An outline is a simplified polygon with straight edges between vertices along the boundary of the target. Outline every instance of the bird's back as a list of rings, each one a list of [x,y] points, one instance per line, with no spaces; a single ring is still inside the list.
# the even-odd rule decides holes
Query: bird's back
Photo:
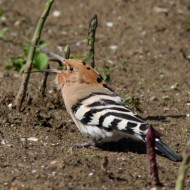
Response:
[[[106,141],[106,135],[109,140],[118,136],[122,137],[128,136],[136,138],[144,141],[148,126],[148,124],[138,117],[135,113],[131,111],[129,107],[122,102],[121,98],[112,91],[108,89],[95,85],[89,85],[91,86],[86,85],[78,90],[77,94],[83,93],[83,97],[77,100],[73,105],[70,110],[72,117],[75,121],[76,125],[80,127],[82,125],[83,129],[85,125],[85,130],[82,131],[92,137],[92,138],[103,139]],[[86,87],[89,91],[84,92]],[[80,89],[81,89],[81,93],[80,93]]]

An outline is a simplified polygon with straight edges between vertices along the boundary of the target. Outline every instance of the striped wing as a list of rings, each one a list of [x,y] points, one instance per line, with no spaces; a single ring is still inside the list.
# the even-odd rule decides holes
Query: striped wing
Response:
[[[138,117],[135,113],[130,110],[128,106],[123,103],[120,97],[113,93],[112,94],[102,93],[93,93],[78,101],[79,102],[72,107],[72,111],[76,119],[78,119],[83,125],[88,126],[93,126],[103,128],[108,131],[117,130],[133,135],[140,139],[144,140],[144,138],[146,134],[148,126],[148,124]]]

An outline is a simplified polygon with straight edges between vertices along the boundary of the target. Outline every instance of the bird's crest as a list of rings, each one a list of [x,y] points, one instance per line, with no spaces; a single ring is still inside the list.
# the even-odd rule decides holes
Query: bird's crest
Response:
[[[80,82],[92,83],[107,88],[107,86],[103,80],[102,76],[96,71],[91,67],[83,61],[79,60],[71,59],[66,59],[56,54],[45,48],[42,48],[38,47],[39,51],[40,51],[52,57],[53,59],[50,60],[55,61],[59,63],[59,65],[63,65],[66,66],[66,70],[61,70],[53,69],[45,70],[47,73],[48,71],[51,72],[58,73],[58,80],[63,80],[64,77],[68,77],[74,73],[79,75],[81,81]]]

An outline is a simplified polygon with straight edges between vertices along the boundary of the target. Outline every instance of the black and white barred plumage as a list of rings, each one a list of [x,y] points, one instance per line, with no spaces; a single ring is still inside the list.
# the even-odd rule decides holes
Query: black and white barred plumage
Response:
[[[127,135],[134,135],[138,139],[144,140],[148,126],[148,124],[141,119],[135,114],[131,111],[127,105],[123,104],[120,98],[116,95],[114,93],[112,94],[101,93],[97,92],[89,95],[86,97],[78,101],[72,108],[73,113],[75,118],[88,128],[84,133],[88,133],[93,140],[105,142],[108,141],[115,141],[115,132],[117,135],[117,141],[118,139],[118,131],[121,132],[121,139],[123,131]],[[94,131],[91,134],[90,130]],[[104,130],[104,133],[101,132]]]
[[[144,121],[136,114],[130,110],[128,106],[123,103],[120,97],[113,93],[110,94],[98,92],[97,93],[93,93],[81,99],[75,104],[71,108],[74,119],[80,122],[83,127],[81,128],[79,127],[82,133],[89,135],[95,142],[103,142],[116,141],[126,137],[130,137],[146,142],[146,135],[149,125],[148,123]],[[166,144],[161,141],[159,137],[156,140],[156,148],[162,153],[169,158],[174,161],[180,161],[181,157],[171,150]]]

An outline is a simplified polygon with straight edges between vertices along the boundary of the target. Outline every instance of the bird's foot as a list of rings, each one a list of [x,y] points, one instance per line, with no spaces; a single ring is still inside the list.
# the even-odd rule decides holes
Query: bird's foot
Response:
[[[82,148],[86,147],[94,149],[98,149],[97,146],[96,142],[95,142],[92,140],[84,143],[78,143],[73,145],[72,147],[81,148]]]

